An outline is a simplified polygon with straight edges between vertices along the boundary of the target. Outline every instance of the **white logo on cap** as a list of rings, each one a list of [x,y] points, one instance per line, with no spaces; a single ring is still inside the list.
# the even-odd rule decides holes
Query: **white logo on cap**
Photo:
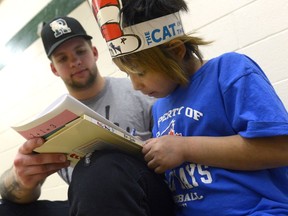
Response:
[[[50,26],[52,30],[54,33],[55,38],[57,38],[64,34],[70,33],[71,31],[71,30],[68,26],[65,20],[61,18],[59,19],[58,19],[50,23]]]

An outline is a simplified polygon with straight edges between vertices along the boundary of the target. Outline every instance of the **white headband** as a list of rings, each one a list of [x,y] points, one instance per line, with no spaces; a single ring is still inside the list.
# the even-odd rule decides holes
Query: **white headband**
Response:
[[[184,35],[184,32],[179,12],[178,12],[161,17],[124,28],[122,29],[119,16],[120,9],[122,6],[120,1],[116,1],[119,3],[114,5],[103,3],[97,3],[97,0],[88,0],[89,3],[92,9],[97,22],[101,30],[103,36],[106,41],[108,47],[112,58],[118,57],[136,52],[157,46],[167,42],[179,36]],[[100,4],[98,5],[92,5],[95,4]]]

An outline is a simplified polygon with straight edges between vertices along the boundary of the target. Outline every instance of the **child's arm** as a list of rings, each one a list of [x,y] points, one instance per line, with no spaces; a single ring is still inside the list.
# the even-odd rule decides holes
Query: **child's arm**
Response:
[[[237,170],[254,170],[278,167],[288,165],[288,136],[271,137],[247,139],[238,135],[222,137],[204,137],[199,136],[193,137],[186,137],[166,135],[158,138],[149,139],[143,148],[143,152],[150,168],[154,169],[156,173],[161,173],[170,168],[173,168],[187,161],[204,165]]]

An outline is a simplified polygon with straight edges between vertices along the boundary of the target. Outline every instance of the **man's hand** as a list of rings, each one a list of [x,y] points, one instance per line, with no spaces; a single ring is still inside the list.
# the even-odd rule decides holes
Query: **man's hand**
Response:
[[[67,159],[65,154],[41,154],[35,153],[33,150],[43,144],[44,140],[40,138],[35,138],[27,141],[20,147],[18,151],[14,160],[13,167],[5,172],[1,177],[0,182],[0,190],[2,198],[7,199],[11,201],[21,203],[25,203],[34,201],[38,199],[40,195],[41,186],[42,184],[48,176],[58,171],[59,169],[64,168],[69,166],[69,162]]]

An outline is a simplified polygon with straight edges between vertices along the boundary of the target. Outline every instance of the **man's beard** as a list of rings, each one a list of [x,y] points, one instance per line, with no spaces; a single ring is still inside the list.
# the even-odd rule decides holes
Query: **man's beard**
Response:
[[[66,82],[66,86],[67,84],[71,89],[80,90],[86,89],[92,86],[94,83],[97,77],[97,73],[91,73],[90,71],[88,79],[84,82],[78,82],[73,80],[73,78],[70,82]]]

